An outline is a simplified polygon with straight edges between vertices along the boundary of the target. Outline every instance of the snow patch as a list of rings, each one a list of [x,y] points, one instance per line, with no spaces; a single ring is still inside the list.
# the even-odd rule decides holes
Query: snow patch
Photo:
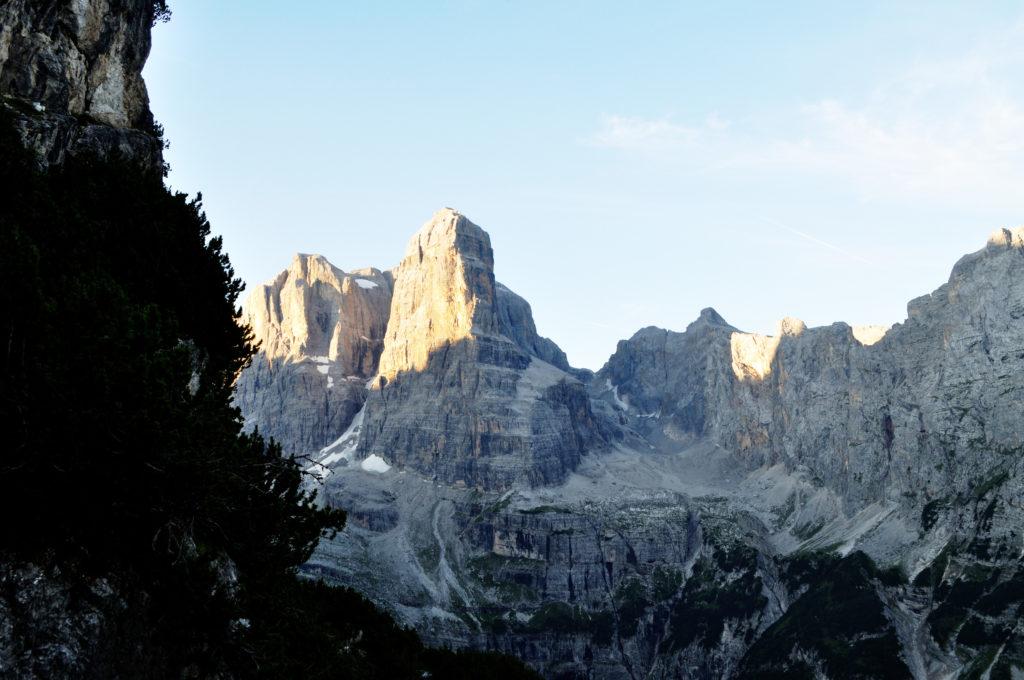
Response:
[[[361,467],[364,471],[380,473],[384,473],[390,470],[391,466],[384,461],[381,457],[375,454],[372,454],[362,461]]]
[[[330,357],[326,356],[312,356],[308,358],[315,363],[322,364],[327,364],[331,363]]]
[[[324,375],[327,375],[330,367],[326,365],[318,365],[317,368],[318,372],[319,372]]]
[[[346,431],[334,442],[320,450],[319,455],[322,457],[305,470],[321,481],[325,480],[331,473],[330,466],[334,465],[343,460],[351,462],[358,444],[365,410],[361,409],[354,417]]]
[[[376,288],[380,285],[373,281],[366,279],[360,278],[356,278],[355,281],[360,288],[367,289],[372,289]]]
[[[606,383],[607,391],[611,392],[615,404],[621,409],[628,412],[629,407],[627,403],[620,398],[617,386],[613,385],[610,379],[606,379]]]

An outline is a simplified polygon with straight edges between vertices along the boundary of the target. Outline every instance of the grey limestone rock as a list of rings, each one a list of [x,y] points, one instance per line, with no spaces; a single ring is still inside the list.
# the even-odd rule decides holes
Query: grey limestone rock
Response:
[[[150,0],[7,0],[0,8],[0,92],[3,106],[11,112],[27,146],[33,150],[42,165],[62,163],[68,155],[93,154],[108,156],[115,152],[154,171],[163,171],[162,144],[157,138],[142,71],[150,50],[153,12]]]
[[[576,409],[624,436],[594,439],[577,458],[564,434],[550,438],[573,461],[564,473],[549,476],[543,462],[511,447],[518,465],[536,465],[540,473],[504,476],[467,433],[483,421],[502,434],[510,432],[503,408],[517,411],[525,386],[534,405],[553,376],[570,387],[553,357],[516,333],[473,310],[494,310],[485,241],[455,219],[454,230],[467,229],[470,265],[451,257],[440,267],[417,239],[397,275],[396,301],[404,268],[428,267],[408,281],[431,279],[470,294],[441,297],[469,302],[439,311],[416,301],[429,287],[400,293],[407,306],[393,305],[389,331],[403,327],[395,316],[464,320],[459,343],[439,342],[429,352],[406,345],[391,359],[412,361],[370,391],[360,447],[397,465],[392,468],[341,467],[324,485],[325,502],[348,509],[360,521],[317,550],[307,573],[357,587],[436,643],[498,649],[520,656],[547,676],[610,678],[709,678],[799,674],[838,678],[854,667],[861,677],[1015,677],[1024,670],[1022,493],[1024,386],[1024,230],[1000,230],[983,250],[962,259],[940,289],[909,304],[907,321],[888,329],[837,324],[817,329],[785,318],[772,336],[741,333],[708,309],[682,333],[647,327],[621,343]],[[444,266],[474,283],[452,287]]]

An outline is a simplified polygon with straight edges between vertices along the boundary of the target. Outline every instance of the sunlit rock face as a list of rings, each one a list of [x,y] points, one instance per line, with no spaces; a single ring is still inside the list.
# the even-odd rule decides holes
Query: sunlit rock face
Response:
[[[495,283],[493,273],[493,253],[488,235],[457,212],[447,209],[435,214],[409,242],[404,258],[396,270],[397,287],[392,303],[391,322],[388,326],[386,348],[381,358],[380,375],[388,381],[401,372],[416,372],[425,370],[436,352],[475,336],[496,336],[498,331],[495,310]],[[514,363],[523,363],[522,356],[509,359]]]
[[[286,453],[305,454],[317,452],[344,432],[365,399],[367,381],[377,372],[391,301],[392,273],[370,268],[346,273],[318,255],[296,255],[290,266],[273,280],[252,290],[244,305],[244,321],[250,325],[260,348],[252,363],[240,376],[235,397],[247,424],[281,443]]]
[[[8,0],[0,6],[0,89],[4,105],[13,115],[24,140],[43,164],[61,163],[68,154],[93,153],[105,156],[116,150],[125,158],[135,160],[154,170],[162,169],[161,144],[153,135],[153,121],[142,71],[151,46],[152,3],[148,0]]]
[[[335,463],[373,460],[375,465],[407,468],[455,485],[498,490],[514,483],[539,484],[561,481],[586,451],[605,444],[617,427],[592,410],[585,382],[592,374],[570,368],[563,352],[551,341],[538,335],[528,303],[493,278],[493,254],[487,233],[454,210],[437,212],[409,242],[404,259],[392,273],[369,269],[345,274],[320,256],[300,255],[272,282],[254,289],[245,302],[245,317],[261,349],[238,381],[236,399],[248,426],[281,442],[286,453],[314,454],[338,441],[328,454]],[[358,432],[347,432],[361,409]]]
[[[367,402],[358,456],[377,455],[400,469],[408,467],[451,484],[492,489],[504,488],[515,482],[534,484],[558,482],[578,464],[581,454],[605,440],[604,426],[592,413],[585,385],[569,372],[564,354],[551,342],[537,336],[527,303],[494,281],[491,241],[485,231],[452,209],[437,212],[411,240],[402,263],[395,269],[395,288],[380,367]]]

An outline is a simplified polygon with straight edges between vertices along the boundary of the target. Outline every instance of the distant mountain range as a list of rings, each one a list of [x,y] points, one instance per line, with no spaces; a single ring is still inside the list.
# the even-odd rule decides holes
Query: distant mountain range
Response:
[[[1024,230],[998,230],[982,250],[960,259],[946,285],[908,304],[908,320],[890,328],[835,325],[815,329],[785,318],[773,336],[742,333],[709,308],[682,333],[650,327],[623,341],[598,373],[570,368],[558,346],[537,334],[528,303],[495,280],[488,234],[452,209],[437,212],[411,240],[401,264],[390,273],[367,268],[347,275],[318,256],[300,256],[271,283],[254,289],[244,310],[265,350],[238,383],[237,401],[248,423],[282,441],[287,452],[308,456],[326,502],[350,511],[350,528],[318,550],[306,573],[355,586],[436,643],[496,649],[518,655],[549,677],[953,677],[1011,677],[1024,663],[1017,613],[1023,593],[1021,483],[1024,395]]]

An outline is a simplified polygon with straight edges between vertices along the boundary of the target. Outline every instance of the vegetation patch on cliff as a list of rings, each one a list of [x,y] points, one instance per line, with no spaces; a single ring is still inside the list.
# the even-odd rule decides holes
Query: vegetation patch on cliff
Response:
[[[910,677],[910,672],[900,657],[900,645],[892,625],[886,617],[876,589],[881,587],[882,573],[864,553],[855,552],[830,566],[823,559],[812,567],[823,569],[806,592],[788,608],[785,614],[762,634],[744,657],[739,675],[743,678],[782,677],[792,669],[806,669],[804,658],[809,654],[821,660],[829,678],[867,678],[896,679]]]

